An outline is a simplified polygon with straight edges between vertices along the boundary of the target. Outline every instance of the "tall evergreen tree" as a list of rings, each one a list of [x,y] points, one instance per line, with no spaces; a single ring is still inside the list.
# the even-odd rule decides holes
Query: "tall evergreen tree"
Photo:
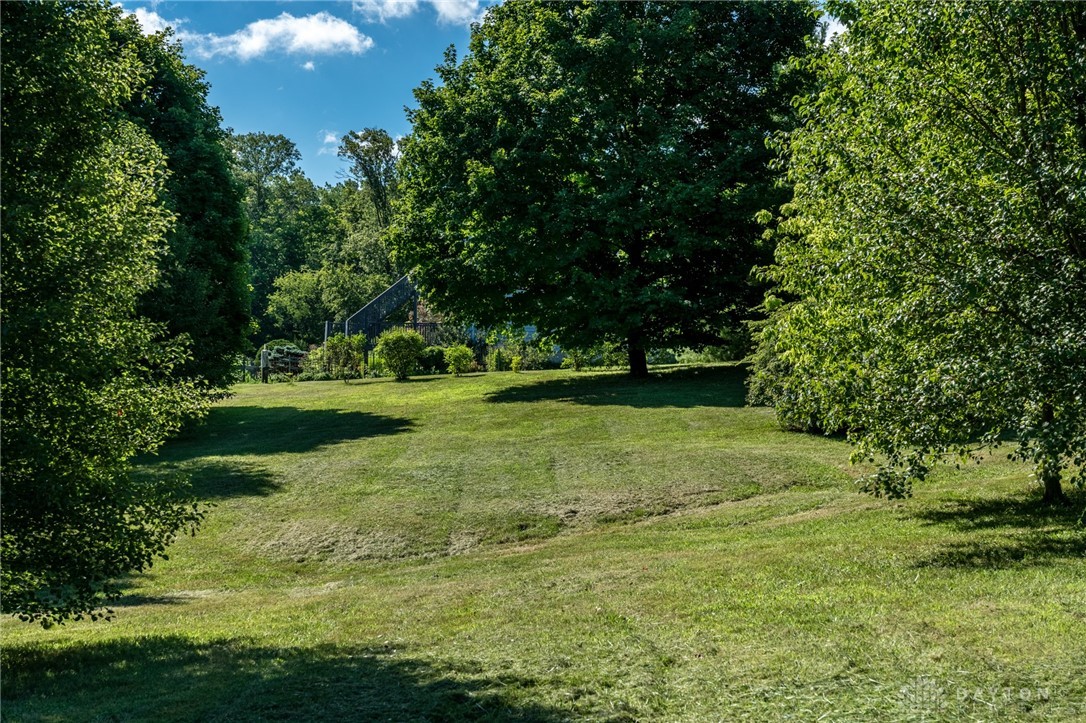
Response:
[[[236,355],[247,349],[250,326],[247,225],[241,187],[233,178],[225,145],[228,135],[222,128],[218,110],[207,103],[208,88],[202,71],[183,62],[181,46],[162,33],[144,37],[135,22],[125,21],[114,29],[120,45],[133,48],[150,77],[125,105],[128,116],[146,130],[165,155],[169,173],[163,198],[177,219],[168,237],[168,252],[160,259],[157,284],[142,297],[139,311],[149,319],[163,323],[172,336],[184,334],[192,341],[191,358],[178,371],[220,388],[228,384]]]

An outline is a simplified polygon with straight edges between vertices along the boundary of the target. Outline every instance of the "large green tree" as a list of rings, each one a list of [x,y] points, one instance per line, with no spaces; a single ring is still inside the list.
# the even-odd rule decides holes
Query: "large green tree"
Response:
[[[849,21],[847,34],[815,63],[822,90],[802,103],[803,126],[785,141],[796,198],[785,210],[776,265],[769,274],[782,289],[770,304],[779,307],[762,333],[755,390],[775,405],[783,422],[849,430],[859,456],[885,463],[869,481],[874,491],[900,496],[939,459],[961,460],[1013,438],[1017,456],[1033,462],[1047,501],[1063,500],[1062,473],[1081,483],[1086,455],[1086,6],[1080,3],[946,2],[905,1],[840,3],[835,10]]]
[[[419,107],[409,113],[414,131],[403,141],[399,183],[402,196],[392,238],[399,262],[415,271],[420,289],[440,310],[484,324],[535,324],[567,346],[583,346],[606,340],[624,344],[634,376],[647,375],[646,350],[653,346],[702,346],[719,342],[721,331],[738,326],[753,301],[750,268],[768,258],[755,215],[786,200],[788,191],[777,186],[766,135],[791,125],[791,100],[803,78],[789,71],[789,59],[813,46],[816,15],[807,3],[516,2],[492,8],[483,23],[473,29],[469,54],[459,63],[451,49],[438,71],[442,84],[425,83],[414,92]]]
[[[160,260],[157,284],[141,299],[140,312],[149,319],[163,323],[172,336],[186,334],[192,340],[191,357],[179,371],[220,388],[229,383],[236,356],[247,348],[250,323],[247,227],[241,187],[233,178],[225,144],[227,139],[218,110],[207,103],[208,88],[202,71],[183,62],[181,46],[164,33],[144,36],[135,22],[119,23],[114,31],[120,44],[133,49],[151,76],[126,104],[127,114],[147,131],[165,155],[169,173],[163,198],[177,220],[168,236],[168,252]]]
[[[2,263],[3,298],[0,310],[3,454],[0,463],[3,506],[0,540],[0,609],[48,623],[95,610],[117,576],[148,567],[179,531],[198,522],[200,514],[172,483],[132,479],[128,462],[135,454],[155,449],[187,417],[204,409],[205,395],[190,381],[178,381],[172,373],[187,358],[184,345],[163,339],[163,328],[136,315],[137,299],[153,287],[174,217],[163,202],[167,160],[143,127],[129,119],[128,102],[148,86],[152,74],[134,45],[116,42],[118,30],[127,30],[121,9],[106,3],[3,3],[0,30],[2,133],[0,208],[3,226]]]
[[[324,320],[340,322],[400,277],[385,241],[391,203],[395,195],[394,143],[385,130],[368,129],[345,136],[340,153],[351,161],[352,178],[333,186],[317,187],[296,167],[300,156],[294,143],[280,134],[252,133],[232,136],[229,143],[234,171],[245,187],[246,213],[249,219],[253,317],[257,324],[258,340],[285,335],[302,344],[322,341]]]
[[[378,224],[383,229],[390,225],[392,201],[396,194],[396,144],[386,130],[374,128],[367,128],[362,131],[352,131],[343,137],[337,154],[350,163],[350,176],[368,193],[375,211]]]
[[[323,279],[320,270],[301,270],[287,272],[275,280],[274,290],[269,299],[268,314],[275,321],[280,335],[301,344],[317,343],[323,339],[323,324],[330,318],[323,297]]]
[[[258,133],[230,135],[229,144],[235,171],[245,187],[248,211],[251,218],[259,218],[266,212],[268,191],[276,178],[287,178],[297,170],[297,164],[301,159],[301,155],[294,143],[280,134]]]
[[[313,263],[320,268],[323,302],[328,312],[327,318],[337,322],[342,321],[365,305],[399,278],[402,274],[392,259],[387,242],[387,226],[383,225],[371,192],[363,185],[348,181],[322,190],[322,201],[336,220],[336,231],[318,250]]]

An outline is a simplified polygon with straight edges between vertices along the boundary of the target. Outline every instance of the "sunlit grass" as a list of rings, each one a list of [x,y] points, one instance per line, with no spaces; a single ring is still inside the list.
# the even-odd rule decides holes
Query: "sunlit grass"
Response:
[[[1038,507],[1026,468],[998,459],[963,472],[943,471],[907,502],[891,503],[857,493],[843,441],[779,431],[768,410],[744,408],[741,368],[673,370],[649,382],[558,372],[431,378],[414,381],[241,386],[206,422],[148,464],[146,474],[187,471],[200,495],[215,504],[198,536],[180,540],[150,574],[132,580],[112,623],[78,623],[47,631],[12,621],[4,622],[3,716],[7,720],[441,719],[762,720],[791,716],[803,720],[1052,720],[1086,716],[1082,651],[1086,645],[1086,545],[1077,514]]]

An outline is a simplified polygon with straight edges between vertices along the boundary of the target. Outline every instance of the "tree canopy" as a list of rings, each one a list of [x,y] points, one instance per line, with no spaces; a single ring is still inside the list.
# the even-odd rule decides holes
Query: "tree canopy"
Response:
[[[287,178],[297,171],[297,164],[301,159],[301,155],[294,143],[281,134],[247,133],[238,135],[231,135],[229,144],[235,171],[244,185],[251,217],[260,217],[266,210],[267,196],[268,190],[276,178]]]
[[[299,343],[315,343],[323,338],[323,321],[342,321],[398,278],[387,247],[381,209],[386,213],[395,185],[390,177],[385,177],[384,196],[376,195],[365,173],[335,185],[317,186],[295,166],[300,156],[292,141],[280,135],[254,133],[234,136],[230,142],[235,172],[244,185],[250,232],[250,255],[252,286],[252,312],[258,340],[285,335]],[[391,153],[391,140],[386,132],[372,129],[355,137],[387,138],[387,151]]]
[[[414,270],[420,289],[439,310],[487,325],[534,324],[567,346],[588,346],[605,340],[624,343],[634,375],[647,374],[646,349],[652,346],[702,346],[718,342],[722,331],[737,327],[755,299],[750,269],[769,258],[754,216],[787,200],[788,190],[777,186],[766,135],[791,126],[791,101],[804,77],[789,71],[788,60],[809,50],[817,18],[807,3],[666,3],[522,2],[493,7],[482,24],[473,28],[469,54],[460,63],[451,49],[438,70],[442,85],[426,82],[414,92],[419,107],[409,112],[414,130],[401,144],[400,201],[391,239],[398,262]]]
[[[859,456],[886,463],[869,481],[874,491],[900,496],[939,459],[965,460],[1006,440],[1017,440],[1016,456],[1034,462],[1048,501],[1062,500],[1061,472],[1067,470],[1081,483],[1086,455],[1086,23],[1086,6],[1075,4],[931,2],[843,3],[835,9],[849,21],[847,33],[814,63],[821,89],[802,104],[803,125],[784,142],[796,199],[785,207],[776,264],[768,274],[780,286],[769,305],[779,307],[762,333],[754,391],[772,403],[787,424],[849,430]]]
[[[350,162],[350,176],[361,186],[365,187],[371,198],[379,226],[383,229],[388,227],[391,219],[391,203],[396,194],[396,144],[386,130],[374,128],[367,128],[360,132],[352,131],[343,137],[338,152],[338,156]]]
[[[116,41],[129,34],[135,21],[107,2],[90,3],[2,3],[0,34],[3,151],[0,208],[3,218],[2,273],[4,294],[0,310],[3,449],[1,464],[3,530],[0,539],[1,610],[44,622],[64,620],[96,609],[117,576],[148,567],[178,532],[197,523],[202,514],[180,494],[176,482],[132,479],[129,461],[135,454],[153,450],[188,417],[205,409],[206,395],[191,381],[179,380],[174,372],[187,358],[185,345],[136,313],[138,298],[153,289],[174,216],[165,204],[167,160],[148,132],[129,116],[129,100],[148,90],[153,73],[136,44]]]
[[[245,207],[249,228],[249,249],[251,292],[251,316],[263,336],[274,335],[275,328],[268,315],[269,298],[274,289],[275,279],[287,272],[299,269],[305,262],[310,244],[324,233],[329,218],[319,209],[318,189],[296,166],[301,156],[293,142],[283,136],[261,133],[231,135],[228,142],[233,170],[244,189]]]
[[[136,23],[119,23],[113,31],[121,45],[133,48],[150,75],[146,83],[124,104],[129,117],[146,130],[165,155],[168,174],[162,198],[177,219],[168,235],[168,251],[159,261],[157,283],[142,297],[139,309],[143,316],[164,324],[170,336],[186,335],[191,341],[191,356],[178,371],[219,387],[225,387],[234,369],[236,356],[247,348],[250,323],[247,227],[241,188],[234,179],[225,145],[228,135],[221,127],[219,111],[207,103],[208,88],[202,71],[183,62],[181,46],[164,33],[144,37]]]

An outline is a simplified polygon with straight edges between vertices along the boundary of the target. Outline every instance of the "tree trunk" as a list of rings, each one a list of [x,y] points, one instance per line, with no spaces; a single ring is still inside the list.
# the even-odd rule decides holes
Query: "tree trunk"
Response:
[[[1058,455],[1050,453],[1039,461],[1036,468],[1037,476],[1044,485],[1043,502],[1050,505],[1069,505],[1070,501],[1063,491],[1061,483],[1061,477],[1062,467]],[[1054,409],[1050,403],[1045,402],[1042,407],[1042,421],[1046,427],[1053,424],[1055,420]]]
[[[1069,505],[1070,501],[1062,489],[1061,478],[1061,467],[1058,460],[1046,459],[1037,465],[1037,475],[1044,485],[1043,502],[1049,505]]]
[[[646,351],[640,339],[640,335],[631,334],[627,341],[628,351],[628,355],[631,377],[639,379],[649,378]]]

